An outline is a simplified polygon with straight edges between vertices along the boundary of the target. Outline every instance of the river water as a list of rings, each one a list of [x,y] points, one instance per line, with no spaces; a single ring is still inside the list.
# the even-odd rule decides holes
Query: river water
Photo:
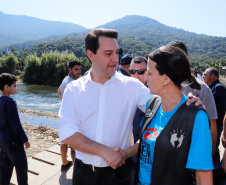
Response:
[[[11,97],[15,99],[19,108],[26,108],[35,110],[39,110],[49,112],[57,113],[59,110],[61,103],[61,101],[58,96],[57,91],[58,87],[47,86],[37,85],[19,84],[21,83],[17,84],[17,93]]]
[[[31,85],[19,83],[18,85],[17,83],[17,92],[15,95],[11,96],[16,101],[19,108],[25,108],[35,110],[39,110],[47,112],[57,113],[59,110],[61,103],[61,101],[58,96],[57,91],[58,87],[47,86],[37,85]],[[58,120],[53,119],[44,117],[37,116],[33,114],[27,113],[19,113],[20,118],[22,122],[27,122],[34,125],[51,126],[51,127],[58,128]]]

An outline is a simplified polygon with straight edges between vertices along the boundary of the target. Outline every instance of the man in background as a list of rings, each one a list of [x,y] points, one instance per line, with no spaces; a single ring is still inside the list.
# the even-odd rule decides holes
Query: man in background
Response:
[[[66,88],[67,84],[68,84],[72,81],[78,79],[81,74],[81,62],[75,59],[69,62],[69,66],[68,71],[69,71],[68,76],[65,77],[62,82],[59,88],[58,89],[58,94],[61,100],[62,100],[65,88]],[[67,170],[67,169],[72,165],[75,158],[75,153],[74,149],[71,148],[71,155],[72,161],[68,161],[67,158],[68,145],[61,142],[61,154],[62,162],[61,171]]]
[[[67,84],[74,80],[78,79],[80,77],[81,73],[81,62],[75,59],[75,60],[70,61],[69,63],[69,67],[68,69],[69,73],[63,80],[57,91],[60,98],[62,101],[64,91],[66,87]]]
[[[196,81],[201,85],[201,90],[197,90],[193,89],[188,85],[184,86],[182,84],[182,91],[186,96],[191,92],[194,94],[192,95],[199,97],[203,103],[206,107],[206,111],[208,114],[210,120],[211,128],[210,128],[212,140],[212,150],[213,154],[215,153],[217,140],[217,125],[216,127],[217,112],[215,103],[214,98],[209,87],[202,81],[197,78],[196,77]],[[168,44],[169,45],[179,48],[183,50],[187,56],[188,60],[190,60],[190,58],[188,55],[187,46],[183,43],[179,41],[173,41]],[[193,70],[191,67],[191,75]],[[195,73],[195,70],[194,71]]]
[[[131,56],[127,54],[128,55],[125,55],[121,58],[120,63],[119,69],[120,67],[119,72],[120,72],[124,75],[126,76],[130,76],[129,70],[131,61],[132,61],[132,56]]]
[[[218,71],[214,68],[209,68],[207,69],[206,69],[203,75],[204,80],[207,85],[209,85],[214,97],[217,109],[218,118],[217,121],[217,132],[218,134],[216,148],[217,146],[216,151],[213,158],[214,168],[213,172],[214,182],[216,185],[220,184],[221,178],[225,177],[226,176],[223,172],[222,168],[221,168],[219,148],[221,134],[223,129],[223,125],[226,125],[226,90],[224,86],[219,80],[219,75]],[[223,133],[222,142],[223,146],[225,147],[226,138],[226,134],[225,132]]]
[[[147,81],[145,75],[147,71],[147,59],[145,57],[141,57],[140,56],[133,58],[130,65],[129,72],[131,76],[137,79],[141,82],[147,87]],[[143,113],[138,107],[137,109],[134,118],[133,123],[133,127],[134,143],[136,143],[139,138],[139,134],[140,126],[141,121],[144,115],[144,111]]]
[[[133,58],[130,65],[129,72],[131,76],[132,77],[137,79],[147,87],[147,80],[145,76],[147,72],[147,59],[144,57],[139,56]],[[138,108],[137,108],[133,121],[133,129],[134,143],[136,143],[139,138],[140,132],[140,124],[143,118],[144,114],[145,113]],[[137,154],[133,156],[132,157],[132,164],[131,173],[132,181],[131,179],[132,184],[130,185],[133,185],[133,179],[135,174],[136,168],[137,158]]]

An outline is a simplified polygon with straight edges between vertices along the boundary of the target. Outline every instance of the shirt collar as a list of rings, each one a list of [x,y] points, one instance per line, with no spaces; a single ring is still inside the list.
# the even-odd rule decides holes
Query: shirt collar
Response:
[[[111,83],[112,82],[116,80],[118,80],[122,81],[122,74],[121,74],[116,71],[114,75],[112,76],[111,77],[108,81],[105,82],[105,84]],[[84,80],[85,84],[89,82],[89,81],[92,82],[93,81],[91,77],[90,72],[91,71],[90,69],[85,77],[85,82]]]
[[[214,87],[217,83],[220,83],[219,79],[215,80],[212,84],[209,85],[210,88]]]

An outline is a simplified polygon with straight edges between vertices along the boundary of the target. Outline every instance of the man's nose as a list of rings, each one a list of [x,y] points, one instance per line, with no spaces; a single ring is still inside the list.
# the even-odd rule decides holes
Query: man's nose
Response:
[[[139,75],[137,71],[136,70],[134,76],[137,78]]]
[[[112,56],[112,60],[116,62],[119,62],[119,55],[116,53],[115,52]]]

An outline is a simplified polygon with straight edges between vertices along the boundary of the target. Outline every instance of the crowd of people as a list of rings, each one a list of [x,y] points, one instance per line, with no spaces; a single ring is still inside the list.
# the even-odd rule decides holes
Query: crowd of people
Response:
[[[214,68],[208,68],[201,76],[191,66],[186,45],[178,41],[174,41],[153,51],[149,55],[133,57],[127,54],[119,57],[120,51],[117,40],[118,34],[116,30],[98,28],[89,31],[86,36],[85,41],[86,54],[91,62],[91,68],[84,76],[79,78],[81,71],[81,63],[77,60],[70,61],[68,69],[69,73],[62,82],[58,90],[59,97],[62,101],[59,113],[59,135],[61,143],[62,170],[67,170],[73,163],[73,185],[95,184],[100,185],[104,184],[115,185],[148,185],[190,185],[194,184],[201,185],[224,185],[226,181],[226,150],[221,160],[219,148],[220,142],[226,147],[226,90],[224,86],[219,80],[219,72]],[[10,74],[2,73],[0,77],[0,88],[2,92],[0,99],[0,184],[5,185],[9,184],[14,165],[17,173],[18,184],[27,185],[27,163],[23,145],[28,148],[30,144],[20,122],[15,101],[10,96],[16,93],[16,77]],[[67,153],[68,145],[71,149],[72,162],[67,160]],[[20,150],[20,155],[16,155],[16,150]]]

